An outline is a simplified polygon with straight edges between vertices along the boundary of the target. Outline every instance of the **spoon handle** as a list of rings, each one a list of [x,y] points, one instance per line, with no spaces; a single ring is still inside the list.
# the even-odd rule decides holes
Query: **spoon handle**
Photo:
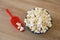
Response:
[[[6,11],[9,15],[10,17],[14,17],[13,16],[9,10],[10,9],[6,9]]]

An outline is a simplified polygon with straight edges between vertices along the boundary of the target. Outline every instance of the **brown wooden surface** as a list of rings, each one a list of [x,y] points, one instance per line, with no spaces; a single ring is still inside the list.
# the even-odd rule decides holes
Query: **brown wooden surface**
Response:
[[[0,40],[60,40],[60,0],[0,0]],[[26,11],[32,8],[36,7],[40,7],[48,9],[50,14],[51,14],[52,18],[53,24],[52,28],[45,34],[41,34],[37,35],[38,34],[33,34],[27,30],[23,32],[19,32],[14,28],[10,22],[10,18],[7,14],[5,10],[7,8],[9,8],[14,16],[15,15],[19,16],[23,21],[26,14]]]

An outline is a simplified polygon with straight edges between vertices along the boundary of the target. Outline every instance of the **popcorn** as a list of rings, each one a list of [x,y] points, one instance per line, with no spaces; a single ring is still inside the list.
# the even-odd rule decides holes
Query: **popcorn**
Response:
[[[53,19],[49,18],[49,22],[50,21]]]
[[[26,22],[26,18],[25,21],[23,22]]]
[[[37,28],[33,26],[32,26],[31,32],[32,31],[33,31]]]
[[[17,27],[17,29],[20,29],[20,27]]]
[[[28,27],[31,29],[32,29],[32,26]]]
[[[21,25],[20,31],[23,31],[24,29]]]
[[[26,17],[28,17],[23,21],[25,22],[27,27],[30,27],[28,28],[32,31],[34,31],[34,33],[44,33],[49,29],[47,28],[52,26],[51,19],[52,21],[50,14],[48,14],[47,10],[42,8],[37,7],[34,9],[32,9],[29,11],[26,12],[28,13]]]
[[[17,22],[16,25],[18,25],[17,29],[19,29],[21,31],[25,30],[24,29],[21,25],[21,23]]]
[[[49,27],[50,27],[53,25],[51,24],[46,25]]]
[[[41,33],[37,30],[36,29],[34,33]]]
[[[41,33],[44,33],[48,30],[41,30]]]
[[[41,27],[42,29],[43,30],[47,28],[48,27],[45,26]]]
[[[18,22],[17,21],[16,25],[20,26],[22,25]]]
[[[47,16],[50,17],[49,13]]]

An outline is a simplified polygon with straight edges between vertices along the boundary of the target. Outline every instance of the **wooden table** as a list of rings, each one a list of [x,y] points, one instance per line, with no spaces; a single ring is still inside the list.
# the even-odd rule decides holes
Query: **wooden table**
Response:
[[[60,40],[60,0],[0,0],[0,40]],[[43,34],[39,34],[39,35],[31,33],[31,32],[27,30],[23,32],[18,32],[13,26],[10,22],[10,18],[6,13],[5,9],[8,8],[10,9],[13,15],[17,15],[18,16],[24,21],[24,18],[26,14],[26,11],[32,8],[34,8],[35,7],[40,7],[48,9],[50,14],[51,14],[52,18],[53,23],[52,21],[53,25],[52,27],[47,33]]]

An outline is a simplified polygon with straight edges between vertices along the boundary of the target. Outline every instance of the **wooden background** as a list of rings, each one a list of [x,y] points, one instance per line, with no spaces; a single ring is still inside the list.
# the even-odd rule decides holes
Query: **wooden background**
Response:
[[[0,0],[0,40],[60,40],[60,0]],[[48,9],[50,14],[51,14],[52,18],[53,24],[52,28],[46,33],[44,34],[38,34],[40,35],[34,34],[32,33],[27,30],[23,32],[18,32],[13,26],[10,22],[10,18],[6,12],[5,9],[8,8],[9,8],[13,15],[15,15],[19,16],[23,21],[26,14],[26,11],[32,8],[36,7],[40,7]]]

